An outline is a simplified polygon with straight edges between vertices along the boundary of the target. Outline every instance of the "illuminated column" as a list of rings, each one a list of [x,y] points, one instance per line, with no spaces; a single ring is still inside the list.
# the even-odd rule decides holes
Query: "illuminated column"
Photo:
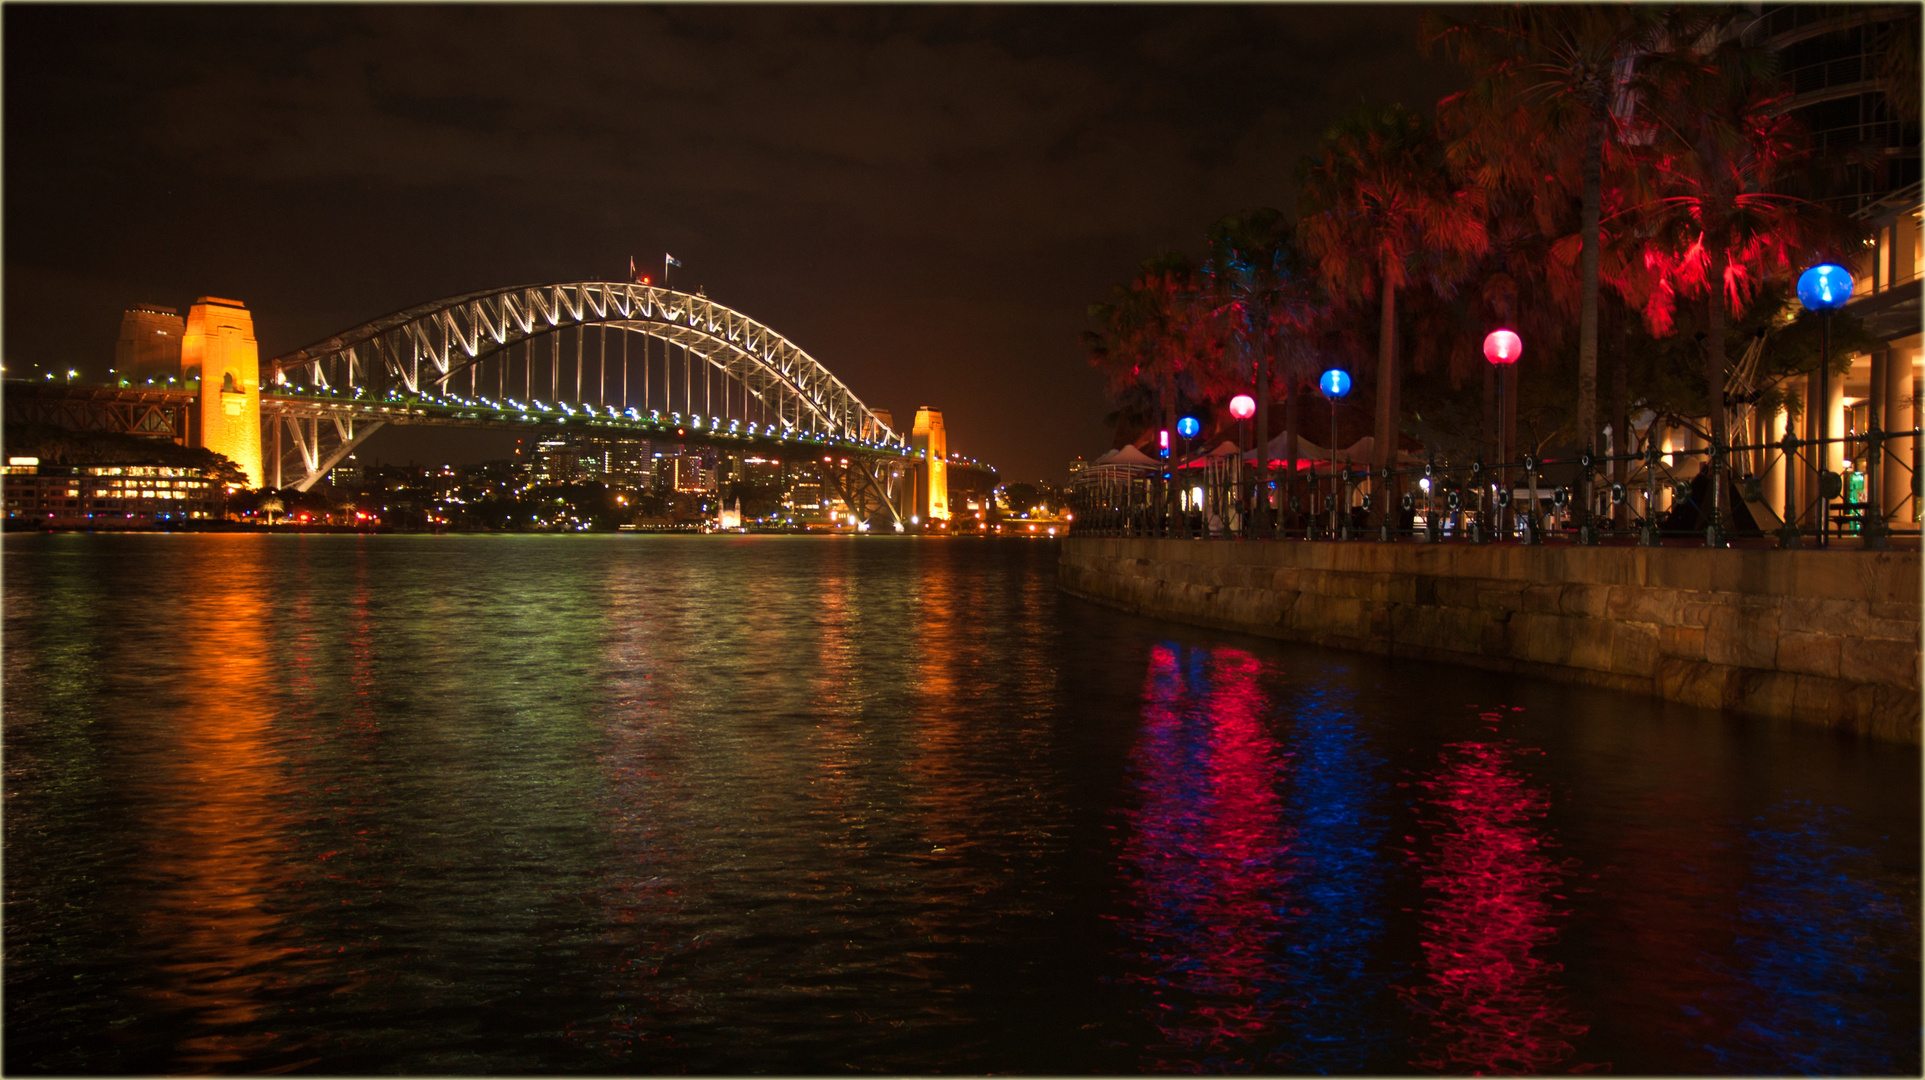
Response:
[[[1829,435],[1834,441],[1824,449],[1825,468],[1834,473],[1842,471],[1845,444],[1842,440],[1847,432],[1844,401],[1844,375],[1829,381],[1827,404]]]
[[[257,486],[263,482],[258,348],[249,312],[240,301],[201,296],[190,309],[181,346],[181,368],[184,379],[201,381],[201,445],[229,457],[245,472],[248,484]]]
[[[912,449],[923,453],[923,472],[925,481],[921,486],[918,510],[926,521],[949,519],[950,513],[947,495],[946,456],[946,435],[941,412],[920,406],[914,420],[911,443]]]
[[[1883,415],[1880,420],[1881,428],[1889,432],[1908,432],[1916,427],[1915,386],[1919,368],[1920,350],[1916,346],[1909,348],[1891,348],[1885,368],[1885,385],[1881,394]],[[1895,513],[1910,495],[1915,479],[1912,473],[1915,440],[1910,435],[1886,441],[1880,488],[1883,512]],[[1905,521],[1916,520],[1917,506],[1915,502]]]
[[[1767,454],[1769,466],[1761,479],[1761,484],[1767,505],[1782,521],[1787,515],[1787,480],[1788,472],[1785,461],[1781,455]],[[1766,420],[1764,428],[1768,444],[1778,445],[1784,437],[1789,420],[1789,413],[1781,409]]]

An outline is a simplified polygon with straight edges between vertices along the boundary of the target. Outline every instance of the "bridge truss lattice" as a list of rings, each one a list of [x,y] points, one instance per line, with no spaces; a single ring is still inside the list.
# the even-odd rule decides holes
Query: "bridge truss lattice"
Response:
[[[451,390],[648,409],[659,401],[663,412],[734,418],[901,446],[904,440],[825,367],[774,330],[705,297],[637,283],[580,282],[504,288],[438,300],[385,316],[265,363],[264,377],[273,387],[365,388],[377,394],[402,386],[410,393]],[[609,330],[619,332],[619,358],[608,347]],[[638,357],[627,348],[631,335],[645,342]],[[536,339],[545,339],[547,357],[537,357]],[[586,376],[596,372],[592,391]]]
[[[907,440],[819,362],[771,328],[705,297],[638,283],[578,282],[501,288],[443,299],[395,312],[263,363],[263,416],[272,426],[270,454],[277,483],[284,464],[293,465],[298,487],[308,488],[377,429],[389,423],[474,422],[473,414],[437,417],[451,399],[540,414],[566,410],[569,420],[606,416],[618,428],[633,416],[646,429],[692,421],[707,434],[745,425],[763,439],[804,439],[834,453],[818,471],[852,508],[878,506],[900,520],[902,459],[908,452]]]

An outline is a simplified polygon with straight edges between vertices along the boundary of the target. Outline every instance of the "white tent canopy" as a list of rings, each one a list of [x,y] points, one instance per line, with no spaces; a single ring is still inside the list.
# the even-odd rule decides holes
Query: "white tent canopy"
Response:
[[[1096,459],[1092,464],[1097,465],[1113,464],[1118,465],[1152,465],[1156,462],[1132,444],[1125,444],[1124,446],[1108,452]]]
[[[1348,464],[1354,468],[1366,468],[1370,466],[1375,446],[1374,436],[1367,435],[1344,448],[1337,449],[1336,460],[1338,465]],[[1298,458],[1328,465],[1332,457],[1330,448],[1321,446],[1299,435],[1297,440]],[[1285,460],[1285,437],[1280,435],[1271,439],[1268,445],[1268,460]],[[1406,451],[1398,451],[1397,465],[1422,464],[1423,459]],[[1245,460],[1255,463],[1255,452],[1245,453]]]

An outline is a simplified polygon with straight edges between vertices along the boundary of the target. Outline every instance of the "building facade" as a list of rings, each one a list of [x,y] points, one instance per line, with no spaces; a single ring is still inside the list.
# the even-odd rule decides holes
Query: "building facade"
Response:
[[[36,457],[12,457],[0,477],[0,495],[7,522],[60,527],[137,528],[218,517],[222,492],[200,469],[148,464],[43,465]]]

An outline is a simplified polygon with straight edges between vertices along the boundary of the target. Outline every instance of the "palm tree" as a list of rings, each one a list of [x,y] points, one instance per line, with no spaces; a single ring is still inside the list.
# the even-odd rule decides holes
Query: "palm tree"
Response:
[[[1480,130],[1485,167],[1495,176],[1536,189],[1545,198],[1576,189],[1580,197],[1578,430],[1581,442],[1596,446],[1598,325],[1603,188],[1607,148],[1634,143],[1645,136],[1642,107],[1651,100],[1644,87],[1654,59],[1676,44],[1700,40],[1736,13],[1713,7],[1618,5],[1521,5],[1487,10],[1463,19],[1426,16],[1425,44],[1442,47],[1470,71],[1476,82],[1469,94],[1486,103],[1493,123]]]
[[[1456,188],[1449,182],[1441,145],[1428,121],[1400,105],[1360,109],[1325,132],[1317,155],[1299,166],[1300,226],[1305,246],[1332,294],[1356,301],[1375,294],[1378,304],[1377,412],[1372,467],[1379,474],[1392,461],[1400,429],[1396,340],[1396,293],[1407,286],[1424,285],[1448,293],[1464,271],[1466,260],[1482,252],[1486,244],[1481,193],[1474,188]]]
[[[1242,355],[1235,368],[1240,375],[1253,376],[1256,402],[1257,492],[1267,492],[1270,406],[1272,383],[1289,359],[1301,357],[1301,334],[1317,311],[1317,293],[1303,271],[1293,225],[1278,211],[1266,208],[1225,216],[1208,233],[1210,253],[1207,301],[1221,321],[1225,339]],[[1270,525],[1267,504],[1258,498],[1256,532],[1267,536]]]
[[[1816,202],[1793,195],[1810,153],[1797,122],[1783,110],[1788,96],[1775,81],[1766,55],[1733,42],[1711,51],[1673,83],[1657,116],[1657,136],[1651,148],[1658,162],[1658,195],[1650,208],[1667,278],[1654,287],[1647,315],[1657,325],[1668,321],[1668,305],[1676,294],[1703,295],[1706,306],[1705,368],[1711,440],[1726,445],[1725,332],[1726,317],[1738,315],[1765,280],[1788,280],[1810,258],[1822,252],[1839,253],[1854,236],[1853,225]]]
[[[1111,287],[1109,299],[1091,307],[1089,313],[1102,329],[1084,334],[1084,344],[1091,361],[1109,376],[1113,393],[1132,383],[1146,384],[1156,390],[1164,432],[1175,429],[1179,375],[1194,375],[1211,348],[1203,328],[1194,268],[1182,254],[1166,253],[1145,261],[1129,285]],[[1176,496],[1173,487],[1165,493],[1171,500]]]

